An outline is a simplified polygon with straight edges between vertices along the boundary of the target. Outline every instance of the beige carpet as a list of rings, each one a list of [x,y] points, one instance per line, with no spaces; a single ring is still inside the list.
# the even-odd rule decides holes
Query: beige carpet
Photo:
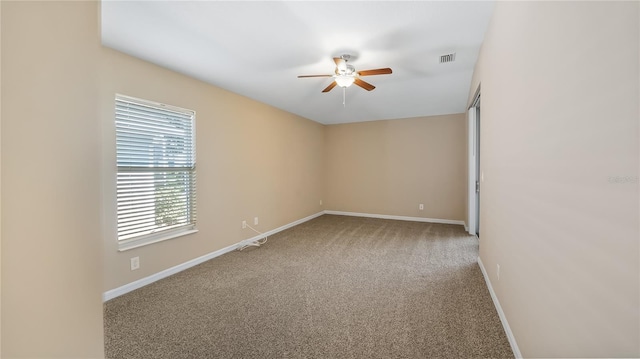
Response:
[[[106,352],[107,358],[466,358],[504,358],[513,356],[477,263],[478,240],[466,234],[462,226],[325,215],[270,237],[265,246],[227,254],[107,302],[104,306]]]

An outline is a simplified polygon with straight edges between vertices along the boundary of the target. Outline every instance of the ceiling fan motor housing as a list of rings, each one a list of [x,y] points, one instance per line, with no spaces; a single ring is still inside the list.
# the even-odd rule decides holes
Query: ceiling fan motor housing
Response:
[[[353,75],[355,72],[355,67],[349,64],[346,64],[345,68],[338,68],[337,70],[337,74],[340,75]]]

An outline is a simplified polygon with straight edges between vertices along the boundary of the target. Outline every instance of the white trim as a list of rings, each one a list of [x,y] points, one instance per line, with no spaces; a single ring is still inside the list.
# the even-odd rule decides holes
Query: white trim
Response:
[[[323,215],[325,212],[320,212],[295,221],[251,238],[243,240],[237,243],[196,258],[146,277],[105,292],[103,294],[103,302],[107,301],[132,291],[192,267],[219,256],[237,249],[239,247],[264,237],[269,236]]]
[[[123,241],[118,244],[118,251],[121,252],[144,246],[151,244],[184,236],[199,232],[192,224],[188,229],[181,228],[175,231],[168,231],[168,233],[161,233],[154,235],[150,236],[146,236],[142,238],[134,238],[129,240]]]
[[[477,226],[476,221],[477,216],[476,213],[476,155],[475,151],[476,147],[476,107],[471,107],[468,112],[468,195],[468,212],[467,214],[468,226],[467,230],[469,234],[475,235]]]
[[[104,302],[132,291],[140,288],[157,281],[192,267],[211,259],[234,250],[237,248],[237,244],[235,244],[221,249],[172,267],[146,277],[124,285],[120,287],[107,291],[103,293],[103,300]]]
[[[455,220],[400,216],[374,214],[325,210],[295,221],[264,233],[241,241],[237,243],[188,261],[183,263],[111,290],[104,292],[103,297],[104,302],[122,295],[192,267],[219,256],[232,251],[240,247],[262,238],[272,235],[300,224],[318,217],[324,214],[375,218],[410,221],[436,223],[460,225],[465,225],[464,221]]]
[[[478,264],[481,270],[487,286],[496,309],[508,339],[509,343],[514,354],[515,358],[522,358],[522,355],[519,349],[515,338],[511,330],[507,320],[506,316],[492,287],[490,280],[480,257],[478,257]]]
[[[352,212],[335,211],[329,210],[324,211],[325,214],[351,216],[373,218],[387,219],[409,221],[421,222],[438,223],[447,224],[464,225],[464,221],[459,220],[439,219],[419,217],[398,216],[392,215],[373,214]]]

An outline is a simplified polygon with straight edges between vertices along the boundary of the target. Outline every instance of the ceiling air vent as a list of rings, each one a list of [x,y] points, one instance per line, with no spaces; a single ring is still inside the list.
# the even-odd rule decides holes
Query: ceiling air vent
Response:
[[[450,53],[452,54],[448,54],[440,56],[440,63],[446,63],[455,61],[455,53]]]

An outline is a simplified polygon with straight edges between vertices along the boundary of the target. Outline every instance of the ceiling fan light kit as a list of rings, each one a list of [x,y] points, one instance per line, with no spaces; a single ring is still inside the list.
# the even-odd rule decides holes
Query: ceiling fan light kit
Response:
[[[355,79],[356,78],[352,75],[341,75],[335,77],[335,82],[336,82],[338,86],[345,88],[350,86],[354,83]]]
[[[328,74],[324,75],[301,75],[297,78],[324,77],[331,77],[335,80],[321,92],[328,92],[336,86],[342,87],[344,89],[354,84],[368,91],[372,91],[376,87],[361,79],[359,77],[376,75],[391,74],[393,69],[389,68],[385,68],[366,70],[356,72],[354,66],[348,63],[351,56],[346,54],[339,57],[333,58],[336,65],[336,67],[333,75]]]

